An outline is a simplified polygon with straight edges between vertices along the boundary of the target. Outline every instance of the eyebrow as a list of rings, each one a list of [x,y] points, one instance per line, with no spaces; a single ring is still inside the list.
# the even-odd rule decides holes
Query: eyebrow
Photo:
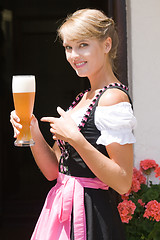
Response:
[[[77,42],[78,44],[83,42],[87,42],[89,40],[85,39],[81,39],[83,40],[77,40]],[[69,43],[65,42],[63,42],[63,46],[66,47],[64,46],[71,45]],[[75,39],[75,41],[76,41],[76,40]]]
[[[77,43],[85,42],[89,41],[86,39],[81,39],[83,40],[79,40]]]

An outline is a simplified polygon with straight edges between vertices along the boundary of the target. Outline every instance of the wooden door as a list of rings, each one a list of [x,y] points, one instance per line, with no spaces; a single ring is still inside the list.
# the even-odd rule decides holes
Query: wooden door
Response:
[[[12,41],[8,43],[10,47],[9,54],[4,53],[4,60],[2,60],[4,67],[3,81],[4,85],[3,96],[1,94],[1,110],[3,107],[3,118],[0,118],[1,123],[0,150],[1,163],[0,166],[0,188],[1,192],[0,201],[0,215],[1,219],[0,232],[0,239],[25,240],[29,239],[48,191],[53,186],[55,182],[48,182],[37,167],[31,154],[30,149],[14,147],[13,131],[9,121],[9,114],[13,107],[13,103],[11,91],[11,77],[15,74],[34,74],[36,77],[36,98],[34,110],[35,115],[39,119],[43,116],[56,116],[56,107],[59,106],[66,109],[81,89],[85,89],[88,85],[88,80],[77,77],[74,71],[65,60],[64,50],[59,41],[56,41],[56,31],[57,27],[63,18],[70,12],[72,12],[79,8],[91,7],[101,9],[116,20],[118,24],[118,28],[121,34],[121,43],[120,52],[123,53],[123,59],[120,54],[120,65],[119,78],[123,83],[127,83],[126,50],[125,1],[117,0],[113,1],[109,0],[96,1],[98,0],[64,1],[34,0],[30,1],[22,0],[7,0],[7,7],[13,12],[12,33]],[[49,144],[52,145],[53,141],[49,132],[49,125],[45,123],[40,123],[41,130]],[[1,48],[7,49],[6,45]],[[7,39],[3,40],[7,43]]]

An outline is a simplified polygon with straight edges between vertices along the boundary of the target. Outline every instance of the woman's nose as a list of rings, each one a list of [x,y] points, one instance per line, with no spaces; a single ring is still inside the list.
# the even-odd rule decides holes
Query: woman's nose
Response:
[[[79,55],[78,51],[74,50],[72,50],[71,58],[72,57],[74,59],[78,57]]]

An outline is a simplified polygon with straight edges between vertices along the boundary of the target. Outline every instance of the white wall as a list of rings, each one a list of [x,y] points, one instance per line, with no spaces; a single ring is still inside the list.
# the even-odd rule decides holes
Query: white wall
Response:
[[[134,151],[135,155],[135,166],[139,167],[139,161],[146,159],[153,159],[160,164],[160,0],[126,0],[127,11],[128,35],[128,63],[129,71],[128,75],[129,79],[129,85],[131,89],[134,107],[134,112],[138,122],[135,134],[137,140]]]

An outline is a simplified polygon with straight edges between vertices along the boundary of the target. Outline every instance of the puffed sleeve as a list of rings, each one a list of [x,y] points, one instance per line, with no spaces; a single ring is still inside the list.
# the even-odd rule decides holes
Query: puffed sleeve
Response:
[[[101,144],[106,146],[114,142],[118,143],[122,145],[131,143],[135,143],[135,138],[133,134],[133,130],[136,126],[136,118],[134,117],[132,108],[130,103],[126,102],[122,102],[111,106],[98,106],[96,107],[95,116],[95,124],[97,128],[101,133],[100,137],[97,140],[96,144]]]

